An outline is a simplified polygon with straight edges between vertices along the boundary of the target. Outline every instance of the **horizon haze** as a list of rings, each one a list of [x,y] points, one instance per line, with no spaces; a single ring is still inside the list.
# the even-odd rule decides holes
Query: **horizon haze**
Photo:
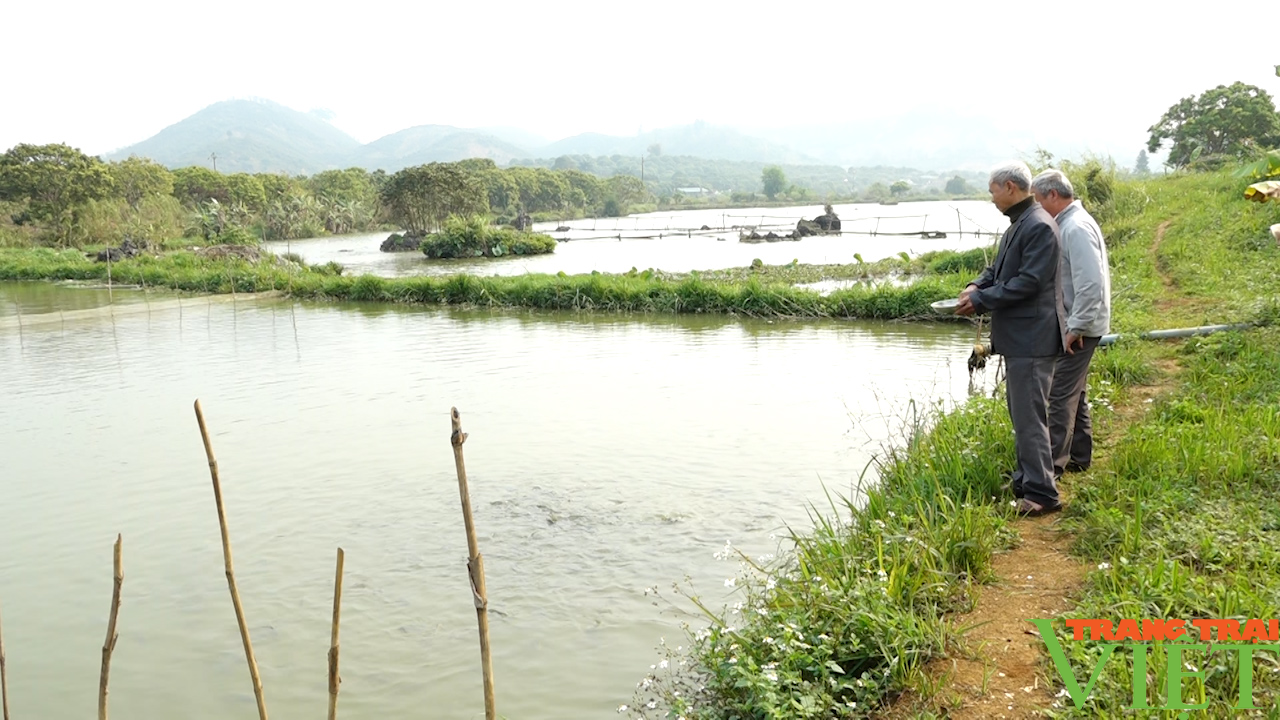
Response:
[[[0,60],[24,70],[10,78],[10,96],[22,110],[0,114],[0,149],[23,143],[63,142],[100,156],[136,144],[222,100],[261,97],[303,112],[314,112],[362,144],[422,125],[508,129],[555,143],[587,132],[626,137],[700,121],[787,146],[792,151],[835,164],[921,164],[894,148],[912,147],[936,168],[976,164],[992,153],[1014,158],[1042,147],[1062,157],[1091,151],[1130,166],[1162,112],[1181,98],[1239,80],[1280,95],[1271,49],[1224,34],[1194,33],[1204,18],[1187,7],[1154,14],[1147,8],[1087,0],[1068,6],[1030,5],[1000,15],[940,1],[900,5],[791,3],[765,12],[720,3],[690,4],[659,0],[640,11],[585,3],[413,6],[374,1],[354,12],[338,7],[230,0],[217,13],[139,0],[109,6],[85,3],[20,4],[6,11],[14,27],[59,27],[60,41],[55,52],[41,33],[14,33],[0,49]],[[983,158],[959,164],[956,152],[978,147]]]

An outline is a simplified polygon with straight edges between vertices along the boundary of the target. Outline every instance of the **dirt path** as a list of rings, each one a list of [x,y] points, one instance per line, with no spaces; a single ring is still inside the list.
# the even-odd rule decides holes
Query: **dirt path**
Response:
[[[934,660],[925,670],[938,692],[931,698],[923,698],[913,693],[903,694],[885,715],[890,718],[906,718],[927,710],[953,720],[1035,718],[1054,701],[1056,688],[1040,679],[1042,643],[1027,619],[1054,618],[1070,608],[1085,580],[1089,566],[1069,554],[1072,537],[1057,530],[1058,515],[1016,521],[1015,526],[1021,539],[1018,546],[993,558],[993,571],[999,580],[978,590],[976,605],[970,612],[950,618],[953,628],[971,628],[964,636],[962,649],[951,657]],[[1129,425],[1140,419],[1151,405],[1150,399],[1172,388],[1172,379],[1179,369],[1175,360],[1157,360],[1160,376],[1153,384],[1129,388],[1100,436],[1093,472],[1105,471],[1111,448]],[[1149,253],[1165,291],[1155,307],[1163,312],[1182,305],[1176,285],[1160,261],[1158,253],[1170,220],[1159,225]],[[1064,501],[1069,503],[1073,487],[1080,475],[1068,475],[1061,485]]]
[[[1176,282],[1171,276],[1166,262],[1161,259],[1159,251],[1167,230],[1172,225],[1172,220],[1165,220],[1156,229],[1155,236],[1149,251],[1152,265],[1162,286],[1163,291],[1154,303],[1154,308],[1159,315],[1166,315],[1176,309],[1183,308],[1193,301],[1189,298],[1180,296]]]
[[[1027,619],[1054,618],[1070,608],[1084,583],[1089,566],[1069,554],[1072,537],[1056,528],[1060,514],[1015,521],[1021,539],[1017,547],[993,557],[993,571],[999,580],[979,590],[974,610],[951,618],[952,628],[972,628],[964,634],[963,646],[954,656],[933,661],[925,670],[939,691],[931,698],[922,698],[911,692],[901,696],[885,715],[890,718],[908,718],[926,709],[953,720],[1035,718],[1054,701],[1056,688],[1040,680],[1042,643]],[[1178,366],[1174,360],[1157,361],[1161,375],[1153,384],[1129,388],[1122,404],[1116,406],[1105,435],[1100,437],[1094,471],[1105,471],[1111,449],[1126,427],[1138,420],[1151,406],[1150,399],[1171,389]],[[1082,475],[1068,475],[1061,485],[1064,501],[1069,503],[1072,487]]]

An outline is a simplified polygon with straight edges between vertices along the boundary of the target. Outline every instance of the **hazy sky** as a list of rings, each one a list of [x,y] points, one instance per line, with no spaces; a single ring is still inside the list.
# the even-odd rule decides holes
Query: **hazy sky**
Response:
[[[261,96],[300,110],[330,108],[334,124],[363,142],[418,124],[518,126],[556,139],[588,130],[620,135],[698,120],[739,126],[801,125],[905,113],[923,107],[936,114],[986,115],[1004,124],[1030,123],[1052,137],[1078,137],[1083,145],[1140,147],[1151,124],[1177,99],[1240,79],[1280,96],[1280,49],[1259,39],[1261,17],[1216,20],[1214,13],[1236,13],[1230,3],[1055,2],[1010,4],[950,2],[715,2],[652,0],[643,3],[575,2],[295,2],[229,0],[211,4],[163,2],[44,2],[8,2],[0,61],[7,70],[0,107],[0,149],[21,142],[65,142],[97,155],[137,142],[216,101]]]

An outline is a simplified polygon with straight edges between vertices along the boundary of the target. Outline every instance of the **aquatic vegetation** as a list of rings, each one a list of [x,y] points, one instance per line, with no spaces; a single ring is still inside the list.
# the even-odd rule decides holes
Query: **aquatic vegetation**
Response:
[[[650,271],[611,275],[596,273],[571,276],[565,274],[478,277],[469,275],[393,278],[343,276],[340,265],[307,266],[268,255],[256,263],[234,256],[210,258],[191,251],[177,251],[158,256],[146,255],[110,264],[93,262],[77,251],[41,248],[18,250],[0,249],[0,280],[106,280],[110,271],[113,282],[209,293],[278,291],[301,299],[462,305],[612,312],[666,313],[729,313],[756,317],[920,319],[938,319],[928,305],[935,300],[956,295],[968,278],[959,276],[931,276],[904,286],[857,286],[825,295],[768,277],[753,277],[745,281],[710,278],[695,273],[684,276],[666,276]],[[804,266],[796,266],[789,271],[799,274]]]
[[[481,216],[467,217],[449,217],[439,232],[427,235],[422,239],[421,248],[426,257],[434,258],[499,257],[510,255],[527,255],[553,253],[557,242],[548,235],[518,231],[511,228],[492,226]]]

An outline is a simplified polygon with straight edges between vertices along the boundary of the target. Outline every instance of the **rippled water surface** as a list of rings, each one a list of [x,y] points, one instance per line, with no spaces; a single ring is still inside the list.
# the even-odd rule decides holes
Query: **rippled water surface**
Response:
[[[124,534],[124,601],[111,680],[112,716],[205,719],[253,716],[253,697],[225,581],[214,502],[191,402],[202,400],[221,470],[238,579],[273,718],[316,717],[324,712],[335,547],[347,551],[342,634],[342,717],[483,717],[475,620],[465,569],[466,545],[449,438],[449,408],[461,409],[475,518],[487,572],[499,712],[510,718],[610,718],[654,661],[659,638],[678,639],[682,613],[643,594],[688,576],[717,602],[736,567],[712,557],[728,540],[754,554],[772,552],[785,525],[807,526],[806,503],[824,503],[823,486],[847,494],[872,453],[898,424],[908,402],[963,396],[970,329],[906,324],[748,322],[716,317],[637,317],[507,313],[132,295],[27,284],[0,284],[0,543],[0,597],[13,717],[75,717],[92,713],[111,587],[111,544]]]

